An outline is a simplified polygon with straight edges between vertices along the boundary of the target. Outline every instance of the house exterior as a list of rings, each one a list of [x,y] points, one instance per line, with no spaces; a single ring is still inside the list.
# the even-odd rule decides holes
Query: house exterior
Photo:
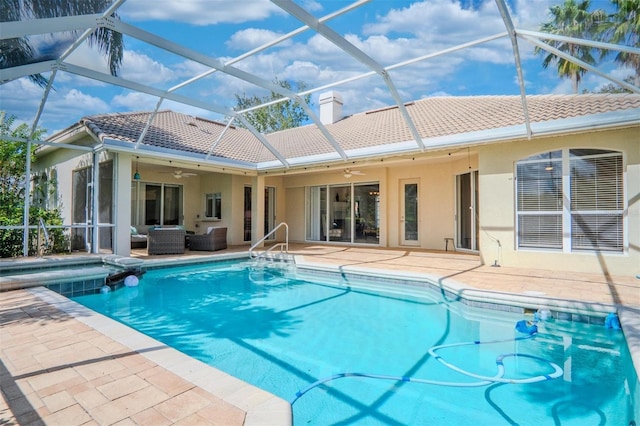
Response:
[[[72,249],[129,255],[131,226],[145,234],[151,226],[180,226],[199,235],[211,227],[227,227],[229,245],[255,244],[281,221],[288,224],[290,242],[465,251],[479,254],[485,264],[636,276],[640,262],[640,95],[608,94],[528,96],[525,102],[518,96],[441,97],[423,99],[405,104],[406,116],[397,106],[341,117],[341,95],[331,92],[320,96],[320,115],[323,126],[310,125],[257,137],[245,128],[168,111],[109,114],[86,117],[53,137],[37,153],[37,176],[57,182],[57,191],[48,202],[61,204],[66,224],[72,225]],[[284,240],[282,228],[271,238]]]

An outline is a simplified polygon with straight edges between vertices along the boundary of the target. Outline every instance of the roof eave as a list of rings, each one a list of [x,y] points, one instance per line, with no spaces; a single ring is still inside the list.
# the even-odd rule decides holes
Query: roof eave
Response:
[[[129,154],[138,155],[144,154],[158,158],[165,158],[171,160],[175,160],[217,167],[232,168],[244,171],[256,172],[256,164],[251,162],[243,161],[212,156],[207,159],[206,154],[176,150],[143,144],[136,149],[131,142],[108,138],[103,138],[103,144],[104,148],[114,152],[129,153]]]

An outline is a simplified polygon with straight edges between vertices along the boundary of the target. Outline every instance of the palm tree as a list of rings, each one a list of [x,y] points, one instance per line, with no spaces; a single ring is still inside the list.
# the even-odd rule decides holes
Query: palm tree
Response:
[[[543,23],[540,29],[543,32],[575,38],[587,38],[595,33],[598,22],[604,21],[606,14],[601,8],[593,12],[589,12],[590,0],[583,0],[578,3],[574,0],[565,0],[564,4],[550,7],[549,11],[552,18],[549,22]],[[544,59],[542,64],[545,69],[552,63],[556,63],[559,76],[563,78],[570,78],[572,82],[573,93],[578,93],[578,86],[583,76],[587,70],[572,62],[550,53]],[[592,48],[585,46],[564,41],[545,40],[547,44],[588,64],[595,64],[596,61],[592,54]],[[539,54],[544,50],[536,46],[535,53]]]
[[[0,23],[30,19],[37,19],[100,13],[113,3],[109,0],[62,1],[58,0],[2,0],[3,4],[0,8]],[[40,57],[27,37],[0,40],[0,68],[8,68],[48,59]],[[99,28],[88,37],[89,44],[97,46],[100,52],[108,56],[111,74],[116,76],[122,63],[124,45],[122,35],[112,30],[104,28]],[[39,74],[30,76],[30,79],[42,87],[47,84],[47,79]],[[113,18],[118,18],[115,13]]]
[[[629,46],[640,47],[640,0],[611,0],[616,9],[600,27],[601,36],[604,41],[612,43],[621,43]],[[625,52],[619,52],[616,56],[615,61],[624,66],[629,66],[635,71],[635,75],[633,84],[640,87],[640,55],[637,55]],[[604,51],[603,56],[609,53],[609,51]]]

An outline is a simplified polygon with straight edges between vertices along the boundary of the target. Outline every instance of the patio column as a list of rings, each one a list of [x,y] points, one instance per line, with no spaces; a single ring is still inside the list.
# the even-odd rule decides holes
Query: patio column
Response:
[[[92,196],[91,203],[92,207],[90,210],[92,213],[91,221],[92,241],[91,253],[99,253],[100,250],[99,237],[99,166],[100,152],[93,152],[93,170],[92,168],[93,175],[91,184],[92,186]]]
[[[28,258],[29,240],[29,229],[30,207],[31,176],[31,155],[30,155],[32,144],[30,139],[28,139],[26,147],[26,157],[25,180],[25,196],[24,201],[23,224],[23,256]]]
[[[264,176],[256,176],[252,178],[252,199],[251,203],[252,207],[252,230],[251,228],[252,245],[264,237],[265,198],[265,180]],[[263,244],[259,245],[263,247]]]
[[[118,165],[114,169],[114,181],[117,182],[114,189],[114,214],[113,221],[115,228],[113,233],[114,237],[114,254],[125,256],[129,256],[131,249],[131,231],[130,231],[132,212],[132,179],[132,164],[134,156],[120,153],[114,155],[114,163]]]

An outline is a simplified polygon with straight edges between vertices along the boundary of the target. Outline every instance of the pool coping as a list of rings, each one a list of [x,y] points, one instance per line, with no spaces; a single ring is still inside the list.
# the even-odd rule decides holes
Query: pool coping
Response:
[[[472,286],[451,278],[443,277],[433,274],[402,271],[393,271],[376,268],[357,266],[329,265],[325,263],[311,262],[307,260],[302,256],[296,256],[296,266],[299,268],[340,274],[345,276],[349,274],[373,277],[377,280],[399,280],[419,283],[430,286],[433,290],[442,291],[449,297],[458,299],[472,306],[478,306],[472,302],[485,302],[488,308],[493,305],[509,306],[533,312],[541,307],[572,315],[570,318],[560,318],[572,321],[585,322],[582,317],[589,316],[603,319],[597,323],[603,323],[607,314],[618,311],[619,307],[613,304],[564,299],[535,294],[521,294],[481,289],[477,289]]]
[[[43,286],[23,289],[77,320],[150,360],[159,366],[242,410],[246,413],[244,426],[270,426],[275,424],[289,426],[293,424],[292,407],[287,401],[187,355],[125,325],[85,307]]]

